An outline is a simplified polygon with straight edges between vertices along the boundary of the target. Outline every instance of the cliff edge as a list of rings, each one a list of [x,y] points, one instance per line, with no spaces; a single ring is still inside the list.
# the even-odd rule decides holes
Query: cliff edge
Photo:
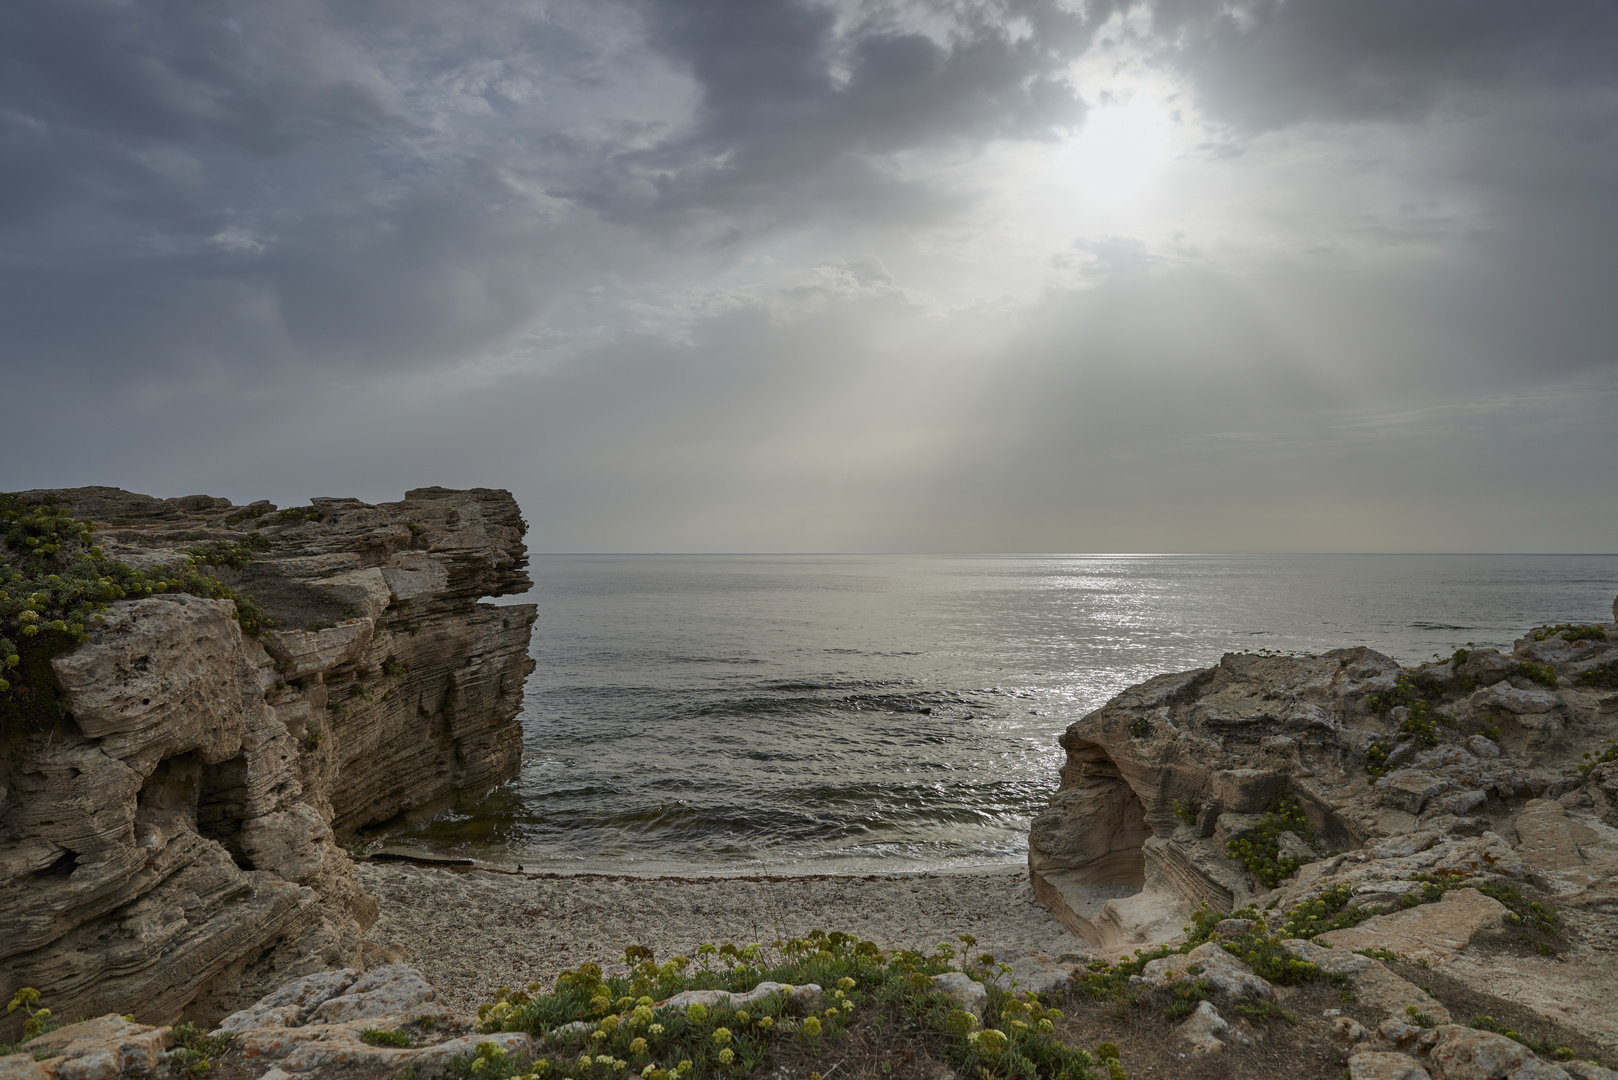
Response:
[[[533,606],[480,604],[479,599],[528,589],[521,512],[504,490],[420,488],[387,505],[328,498],[284,510],[264,501],[243,507],[205,496],[160,500],[107,487],[19,493],[0,551],[18,565],[41,549],[29,508],[53,507],[58,520],[93,521],[94,553],[40,587],[68,596],[121,582],[124,599],[76,607],[78,622],[47,622],[21,608],[23,642],[0,706],[0,985],[48,987],[59,1014],[133,1013],[140,1021],[212,1020],[298,975],[360,962],[360,939],[376,917],[376,902],[358,885],[339,838],[408,810],[469,798],[516,774],[521,752],[520,711]],[[53,613],[44,591],[8,600]]]

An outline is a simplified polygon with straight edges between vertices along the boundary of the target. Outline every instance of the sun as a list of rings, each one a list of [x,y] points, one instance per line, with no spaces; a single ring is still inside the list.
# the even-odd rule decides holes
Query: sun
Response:
[[[1077,193],[1084,201],[1103,206],[1118,206],[1148,197],[1166,169],[1180,153],[1183,133],[1167,103],[1142,93],[1122,102],[1110,100],[1091,109],[1080,132],[1071,140],[1068,148]]]

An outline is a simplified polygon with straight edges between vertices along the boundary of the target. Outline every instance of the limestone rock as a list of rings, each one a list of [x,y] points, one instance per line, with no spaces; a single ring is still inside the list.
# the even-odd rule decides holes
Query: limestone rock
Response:
[[[1357,998],[1368,1007],[1380,1010],[1389,1018],[1402,1022],[1408,1015],[1408,1009],[1414,1007],[1418,1013],[1432,1018],[1436,1023],[1450,1023],[1451,1015],[1439,1001],[1414,984],[1396,975],[1380,962],[1345,948],[1327,948],[1313,942],[1289,938],[1281,945],[1294,956],[1315,964],[1327,975],[1344,975],[1350,978]]]
[[[988,1001],[987,989],[979,982],[960,972],[948,972],[932,977],[932,984],[938,989],[943,991],[958,1002],[961,1008],[981,1020]]]
[[[1590,1062],[1573,1060],[1573,1061],[1558,1062],[1559,1067],[1576,1080],[1618,1080],[1618,1070],[1609,1069]]]
[[[245,1009],[224,1018],[218,1026],[221,1030],[233,1032],[262,1028],[297,1026],[307,1022],[314,1009],[326,1001],[341,994],[359,978],[361,973],[358,969],[350,968],[320,972],[297,979]]]
[[[0,985],[46,987],[59,1015],[135,1014],[140,1021],[215,1020],[298,976],[354,963],[377,905],[356,883],[341,837],[406,810],[476,794],[516,773],[521,757],[520,708],[532,607],[483,605],[478,598],[527,589],[522,517],[506,492],[430,488],[383,506],[327,499],[282,518],[267,502],[239,510],[209,499],[155,500],[108,488],[52,492],[69,510],[99,519],[97,538],[109,557],[139,565],[172,564],[200,539],[243,542],[254,532],[269,546],[243,568],[209,568],[281,623],[258,639],[242,634],[232,602],[172,594],[112,603],[87,643],[51,661],[70,713],[52,729],[18,734],[0,761]],[[15,1038],[21,1017],[0,1017],[0,1042]]]
[[[1348,1065],[1349,1080],[1430,1080],[1429,1074],[1411,1057],[1398,1053],[1371,1051],[1362,1051],[1350,1057]]]
[[[40,1066],[44,1074],[60,1080],[114,1080],[119,1077],[148,1077],[156,1075],[164,1051],[173,1043],[168,1030],[130,1022],[117,1015],[106,1016],[70,1025],[34,1038],[26,1044],[26,1051],[13,1057],[43,1057]]]
[[[789,1001],[801,1010],[808,1012],[820,1011],[824,1007],[823,990],[818,984],[806,984],[795,986],[769,981],[759,983],[754,989],[744,992],[734,992],[722,990],[700,990],[684,991],[656,1004],[659,1009],[669,1007],[684,1009],[694,1004],[739,1009],[777,993],[785,993]]]
[[[1226,1040],[1232,1032],[1230,1025],[1219,1014],[1211,1003],[1202,1000],[1190,1017],[1176,1029],[1176,1034],[1190,1045],[1194,1053],[1205,1054],[1222,1052],[1226,1047]]]
[[[1521,1043],[1495,1033],[1454,1025],[1433,1028],[1424,1041],[1430,1040],[1428,1059],[1433,1080],[1566,1080],[1569,1074],[1562,1068],[1543,1060]]]
[[[1249,996],[1268,1001],[1276,1001],[1276,994],[1271,984],[1253,973],[1250,967],[1215,942],[1208,942],[1184,954],[1160,958],[1145,964],[1140,975],[1131,977],[1131,982],[1147,985],[1166,985],[1182,981],[1205,980],[1218,992],[1231,998]]]
[[[1316,941],[1347,950],[1382,948],[1413,958],[1422,958],[1434,963],[1443,963],[1463,952],[1479,932],[1503,925],[1507,909],[1498,901],[1471,888],[1460,888],[1448,891],[1438,902],[1373,917],[1358,925],[1318,935]]]
[[[360,659],[371,643],[376,622],[371,618],[352,618],[334,627],[318,630],[270,630],[263,635],[263,645],[277,661],[277,671],[288,680],[297,680]]]
[[[437,991],[414,970],[402,965],[385,965],[368,973],[358,980],[341,995],[330,998],[318,1005],[311,1015],[312,1022],[337,1024],[408,1012],[416,1006],[436,999]]]
[[[1611,643],[1521,640],[1511,654],[1472,648],[1460,659],[1408,669],[1370,649],[1343,649],[1308,658],[1227,653],[1214,667],[1160,676],[1128,689],[1066,729],[1059,741],[1066,753],[1059,789],[1030,825],[1029,868],[1036,894],[1069,929],[1099,946],[1172,940],[1177,929],[1168,912],[1186,913],[1203,903],[1224,911],[1275,898],[1284,910],[1347,882],[1359,899],[1392,911],[1422,873],[1463,873],[1482,881],[1521,880],[1534,873],[1543,837],[1516,854],[1505,839],[1510,800],[1574,792],[1597,820],[1618,829],[1618,762],[1596,768],[1585,780],[1571,775],[1580,751],[1618,734],[1618,701],[1606,712],[1604,693],[1586,688],[1573,676],[1618,650],[1618,626],[1610,628]],[[1284,835],[1274,856],[1303,864],[1276,897],[1227,854],[1230,843],[1251,837],[1276,796],[1294,799],[1315,836]],[[1531,680],[1526,662],[1549,665],[1558,676],[1555,688]],[[1329,848],[1348,853],[1340,864],[1317,858]],[[1427,702],[1422,723],[1409,703],[1418,698]],[[1418,837],[1419,845],[1398,851],[1400,837]]]

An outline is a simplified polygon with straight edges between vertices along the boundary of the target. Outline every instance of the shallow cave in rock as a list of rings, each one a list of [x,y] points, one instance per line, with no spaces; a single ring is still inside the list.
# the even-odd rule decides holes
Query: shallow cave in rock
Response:
[[[137,804],[137,832],[154,830],[168,839],[183,831],[191,831],[220,843],[240,867],[251,869],[239,842],[246,811],[246,758],[240,755],[221,763],[207,763],[194,751],[161,761],[148,777],[139,794]]]
[[[1090,744],[1070,747],[1063,788],[1052,799],[1048,808],[1034,819],[1030,833],[1030,865],[1037,895],[1071,931],[1099,945],[1115,935],[1105,924],[1104,910],[1109,902],[1125,900],[1140,893],[1145,884],[1144,842],[1152,835],[1143,803],[1102,747]]]

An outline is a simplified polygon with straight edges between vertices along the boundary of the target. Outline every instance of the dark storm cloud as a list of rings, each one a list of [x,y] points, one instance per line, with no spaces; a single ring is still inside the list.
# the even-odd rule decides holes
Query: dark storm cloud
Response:
[[[1567,523],[1555,544],[1608,545],[1618,499],[1609,468],[1618,332],[1610,254],[1618,247],[1618,6],[1485,0],[1089,3],[1048,0],[290,0],[270,5],[231,0],[15,0],[0,6],[0,326],[7,400],[44,403],[7,414],[13,488],[110,482],[166,496],[196,491],[290,502],[321,493],[384,499],[423,483],[511,485],[529,510],[537,549],[1534,547],[1540,520]],[[1122,212],[1081,227],[1089,150],[1070,134],[1110,106],[1123,67],[1169,95],[1210,144],[1163,167],[1184,186],[1156,224]],[[1031,191],[1056,212],[1026,228],[1007,191]],[[1131,198],[1130,146],[1094,173]]]
[[[1152,11],[1163,54],[1192,78],[1198,99],[1219,118],[1244,128],[1276,127],[1303,120],[1411,119],[1450,98],[1476,91],[1537,85],[1586,86],[1618,83],[1618,8],[1604,0],[1554,0],[1528,4],[1507,0],[1310,0],[1242,0],[1228,5],[1195,0],[1157,0]]]
[[[1080,103],[1056,78],[1087,27],[1048,4],[1022,1],[992,16],[964,8],[934,38],[878,20],[838,29],[826,8],[789,2],[601,4],[555,19],[542,6],[496,3],[119,4],[104,0],[19,0],[0,14],[0,233],[5,249],[0,309],[16,359],[115,379],[232,371],[246,379],[283,365],[407,368],[486,352],[596,274],[643,274],[664,262],[593,217],[697,231],[709,251],[735,247],[748,233],[731,215],[759,209],[767,221],[811,222],[824,214],[937,220],[959,201],[919,180],[896,180],[882,156],[940,142],[1042,136],[1081,117]],[[668,102],[680,79],[691,80],[695,116]],[[652,47],[665,57],[661,84],[645,85]],[[1031,31],[1014,40],[1005,15]]]
[[[945,209],[921,180],[901,178],[879,166],[882,155],[942,144],[971,147],[996,138],[1043,138],[1082,121],[1084,104],[1063,79],[1065,70],[1113,8],[1103,2],[1075,12],[1054,3],[1029,0],[987,8],[954,8],[942,32],[929,33],[873,18],[840,29],[834,9],[801,3],[718,0],[706,3],[664,3],[650,6],[651,35],[668,55],[691,72],[703,92],[700,112],[692,129],[649,149],[617,156],[605,173],[619,182],[578,195],[618,217],[641,218],[710,207],[739,211],[763,206],[774,215],[800,216],[828,203],[854,215],[933,216]],[[626,176],[646,177],[638,197],[623,184]]]

